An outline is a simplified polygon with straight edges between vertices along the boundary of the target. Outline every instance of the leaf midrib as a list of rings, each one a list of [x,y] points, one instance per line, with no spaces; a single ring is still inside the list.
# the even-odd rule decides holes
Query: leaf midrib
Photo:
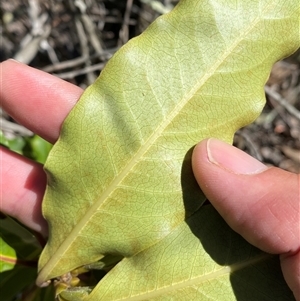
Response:
[[[113,180],[101,196],[98,201],[93,204],[79,222],[73,229],[46,264],[39,273],[38,281],[44,278],[43,282],[49,279],[46,275],[49,275],[54,266],[58,263],[57,258],[62,258],[67,251],[72,242],[77,238],[78,234],[98,209],[99,207],[115,189],[125,178],[133,167],[140,162],[140,158],[145,154],[168,126],[189,101],[195,94],[208,80],[226,60],[231,55],[233,51],[244,39],[261,20],[260,15],[258,15],[238,37],[229,49],[228,47],[227,49],[205,74],[191,90],[182,98],[164,121],[159,125],[157,129],[147,140],[130,160],[123,170]],[[267,4],[263,12],[267,10],[270,4]],[[43,277],[44,273],[46,277]],[[60,254],[56,256],[55,254]],[[49,273],[46,271],[49,270]]]
[[[228,266],[224,266],[219,269],[212,272],[182,281],[174,284],[174,283],[171,284],[143,294],[128,297],[119,299],[112,299],[115,301],[123,300],[130,301],[143,301],[151,299],[162,296],[166,293],[174,292],[188,287],[198,285],[205,282],[219,278],[225,275],[229,275],[251,265],[254,265],[264,260],[274,257],[274,255],[268,254],[265,253],[249,260]],[[94,300],[93,295],[98,293],[93,291],[89,296],[89,300]]]

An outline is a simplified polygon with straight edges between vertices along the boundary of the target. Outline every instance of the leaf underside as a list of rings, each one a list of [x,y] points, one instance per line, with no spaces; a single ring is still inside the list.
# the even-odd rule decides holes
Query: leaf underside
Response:
[[[253,121],[259,114],[265,103],[263,88],[273,63],[299,48],[299,3],[295,0],[239,0],[235,1],[221,0],[186,0],[180,2],[172,12],[159,18],[140,36],[131,40],[115,54],[94,84],[87,89],[64,123],[59,140],[51,151],[45,166],[48,176],[48,184],[42,211],[49,224],[50,230],[49,241],[40,258],[38,284],[84,265],[96,262],[108,254],[125,257],[98,284],[90,293],[78,290],[78,295],[66,291],[61,294],[65,300],[269,300],[292,300],[292,294],[285,285],[276,259],[251,246],[229,228],[210,205],[202,206],[205,199],[193,176],[190,161],[193,146],[202,139],[213,137],[230,142],[237,129]]]

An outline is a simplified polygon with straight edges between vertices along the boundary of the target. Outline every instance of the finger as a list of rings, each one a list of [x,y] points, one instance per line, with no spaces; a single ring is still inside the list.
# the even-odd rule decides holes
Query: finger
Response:
[[[195,149],[193,156],[193,167],[196,178],[203,191],[211,202],[233,229],[241,234],[251,243],[268,252],[277,254],[296,251],[300,248],[299,233],[299,176],[276,168],[268,168],[260,162],[234,147],[226,143],[213,139],[202,141]]]
[[[1,173],[0,182],[1,192],[0,211],[17,219],[23,224],[44,235],[47,235],[47,224],[42,216],[41,209],[41,204],[46,184],[46,177],[41,164],[32,161],[15,153],[11,152],[3,147],[0,147],[0,159]]]
[[[30,67],[12,60],[1,63],[0,81],[1,83],[0,95],[1,105],[5,111],[21,124],[50,142],[54,143],[58,137],[62,123],[79,98],[82,93],[82,89],[69,83],[44,72]]]
[[[300,289],[300,254],[300,198],[299,194],[300,180],[298,175],[275,168],[268,168],[260,162],[234,147],[215,139],[210,139],[203,141],[195,147],[193,155],[193,168],[196,179],[204,193],[230,226],[252,244],[269,253],[281,254],[282,269],[286,280],[296,296]]]
[[[286,281],[293,292],[296,300],[300,301],[300,252],[296,252],[295,254],[287,254],[289,255],[284,254],[280,256],[282,269]]]
[[[5,62],[1,63],[0,79],[1,83],[0,98],[2,107],[17,121],[51,142],[55,142],[58,136],[61,125],[63,121],[82,93],[81,89],[75,86],[50,75],[14,61],[10,60]],[[1,197],[0,210],[3,212],[16,218],[22,223],[35,230],[44,234],[47,232],[47,225],[41,214],[41,203],[45,188],[46,182],[46,178],[41,165],[1,148],[0,158],[1,172]]]

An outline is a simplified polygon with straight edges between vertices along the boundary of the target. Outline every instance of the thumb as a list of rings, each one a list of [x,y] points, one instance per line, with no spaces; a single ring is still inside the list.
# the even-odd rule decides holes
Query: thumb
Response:
[[[281,255],[281,262],[284,275],[286,280],[296,296],[300,296],[300,197],[299,193],[300,185],[299,175],[287,172],[277,168],[270,168],[238,149],[224,142],[214,139],[209,139],[201,142],[195,147],[192,160],[195,177],[206,196],[231,227],[253,245],[267,252]]]

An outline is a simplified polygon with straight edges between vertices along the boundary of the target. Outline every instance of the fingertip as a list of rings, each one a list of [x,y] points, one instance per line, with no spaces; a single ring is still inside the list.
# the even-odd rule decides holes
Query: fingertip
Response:
[[[198,173],[201,173],[204,162],[209,164],[209,160],[207,154],[207,143],[209,139],[205,139],[201,141],[194,147],[192,155],[192,165],[195,177],[199,177],[201,175]]]
[[[10,59],[1,64],[0,80],[1,84],[0,94],[1,104],[4,110],[18,122],[50,142],[54,143],[58,137],[62,123],[68,114],[80,97],[83,92],[81,88],[45,72],[31,67],[19,62]]]
[[[0,150],[0,164],[1,168],[0,181],[0,193],[2,198],[0,204],[0,211],[17,219],[23,224],[44,235],[47,233],[47,224],[42,215],[41,210],[41,204],[46,185],[46,177],[41,164],[30,160],[16,153],[12,152],[5,148],[1,147]]]
[[[300,247],[299,245],[299,249],[296,253],[290,254],[284,254],[280,256],[281,265],[284,277],[291,290],[292,290],[297,301],[300,301]]]
[[[300,185],[299,176],[276,168],[270,168],[236,148],[224,142],[214,139],[207,139],[198,144],[194,149],[192,160],[194,175],[205,195],[230,226],[252,244],[267,252],[279,254],[296,250],[299,246],[299,214],[300,202],[299,189]]]

